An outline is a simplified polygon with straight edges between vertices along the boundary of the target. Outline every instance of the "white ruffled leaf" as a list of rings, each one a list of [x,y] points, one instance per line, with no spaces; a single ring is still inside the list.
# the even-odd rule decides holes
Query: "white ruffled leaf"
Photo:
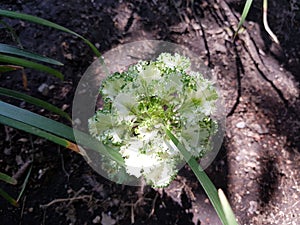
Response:
[[[131,95],[126,93],[121,93],[116,96],[115,100],[112,105],[113,112],[117,113],[119,117],[123,120],[134,120],[136,117],[135,113],[137,104],[137,102],[134,96]]]

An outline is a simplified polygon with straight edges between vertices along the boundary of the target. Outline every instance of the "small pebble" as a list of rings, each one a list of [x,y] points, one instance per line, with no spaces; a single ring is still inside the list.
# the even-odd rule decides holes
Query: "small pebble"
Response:
[[[268,128],[262,126],[258,124],[253,124],[252,128],[253,127],[259,134],[267,134],[269,132]]]
[[[239,161],[243,160],[242,159],[242,157],[240,156],[236,156],[236,160]]]
[[[21,138],[16,141],[24,143],[28,142],[28,139],[27,138]]]
[[[11,155],[11,152],[12,148],[10,146],[9,148],[5,148],[4,150],[4,154],[7,155]]]
[[[50,85],[49,88],[49,90],[51,90],[55,89],[56,86],[54,85]]]
[[[18,166],[19,165],[23,165],[24,163],[24,162],[21,156],[20,155],[16,155],[15,159]]]
[[[64,54],[64,57],[69,60],[72,60],[73,58],[72,54],[70,53],[66,53],[68,54]]]
[[[99,224],[101,221],[101,217],[100,216],[96,216],[93,220],[92,222],[95,224]]]
[[[24,108],[26,104],[26,102],[24,101],[22,101],[19,106],[22,108]]]
[[[42,92],[42,95],[47,96],[49,92],[49,86],[45,83],[41,84],[38,88],[38,90],[41,94]]]
[[[227,50],[224,46],[224,45],[217,43],[215,43],[214,46],[215,51],[223,53],[226,53]]]
[[[238,122],[236,125],[236,127],[242,129],[246,127],[246,123],[242,121],[243,122]]]
[[[252,214],[256,212],[258,207],[258,203],[255,201],[251,201],[249,202],[250,208],[249,206],[248,211],[251,215]]]

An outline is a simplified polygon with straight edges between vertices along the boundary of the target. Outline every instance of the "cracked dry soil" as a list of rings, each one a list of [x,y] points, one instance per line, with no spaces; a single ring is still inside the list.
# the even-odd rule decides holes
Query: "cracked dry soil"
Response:
[[[15,10],[43,17],[78,32],[96,44],[100,51],[104,52],[123,43],[145,39],[153,39],[169,41],[187,46],[200,56],[215,74],[226,105],[227,121],[224,143],[217,158],[206,171],[217,186],[225,190],[240,224],[250,225],[289,224],[296,225],[300,223],[300,118],[299,90],[300,14],[300,4],[293,0],[283,1],[269,1],[269,24],[281,42],[280,46],[273,44],[263,28],[260,2],[255,2],[245,25],[246,29],[241,32],[236,40],[232,39],[243,6],[242,1],[232,0],[182,1],[130,1],[74,0],[67,2],[59,0],[31,1],[10,0],[1,2],[1,8]],[[141,188],[121,186],[104,179],[93,171],[81,157],[44,140],[4,126],[0,126],[0,171],[17,176],[19,182],[18,186],[0,185],[12,195],[17,196],[30,164],[33,167],[25,193],[21,199],[19,208],[14,208],[0,198],[0,224],[106,224],[211,224],[216,225],[221,224],[205,195],[189,168],[185,167],[168,188],[155,190],[148,187]],[[35,71],[26,70],[28,81],[28,90],[24,90],[20,73],[4,74],[0,76],[0,86],[14,89],[48,101],[70,112],[74,91],[81,76],[93,60],[93,55],[79,39],[51,29],[14,20],[6,20],[16,31],[25,48],[54,58],[66,64],[61,69],[66,78],[63,82]],[[23,102],[0,97],[4,100],[41,114],[68,123],[62,119]],[[9,33],[1,29],[1,42],[14,43]],[[47,95],[42,95],[37,89],[44,83],[51,87]]]

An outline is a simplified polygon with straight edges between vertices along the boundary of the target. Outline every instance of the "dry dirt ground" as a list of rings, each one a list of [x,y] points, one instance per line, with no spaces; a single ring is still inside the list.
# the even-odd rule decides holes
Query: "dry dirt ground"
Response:
[[[164,1],[155,0],[149,1],[59,0],[29,1],[17,0],[0,0],[0,9],[11,9],[43,17],[78,32],[93,42],[103,53],[116,46],[137,40],[150,39],[163,40],[185,45],[194,51],[213,71],[217,78],[226,106],[227,119],[224,143],[217,158],[206,171],[217,186],[225,190],[240,224],[251,225],[288,224],[295,225],[300,224],[300,103],[299,95],[300,67],[300,4],[293,0],[282,1],[278,0],[269,1],[269,24],[280,41],[280,45],[274,44],[262,26],[261,1],[255,2],[246,23],[245,28],[233,42],[233,37],[244,2],[234,0],[180,1],[176,0]],[[20,185],[11,186],[0,183],[1,187],[16,197],[31,164],[32,170],[26,190],[20,201],[20,208],[15,208],[0,198],[0,224],[101,224],[105,225],[122,224],[211,224],[216,225],[220,223],[204,193],[190,170],[186,166],[168,188],[155,190],[149,187],[142,189],[118,185],[103,178],[92,170],[81,157],[42,139],[4,126],[0,126],[0,171],[17,176]],[[48,101],[70,112],[74,91],[81,76],[93,60],[93,53],[77,38],[51,29],[14,20],[6,20],[15,30],[25,48],[62,61],[66,65],[60,68],[66,79],[62,82],[48,75],[26,69],[29,90],[24,90],[20,74],[4,74],[0,76],[0,86],[14,89]],[[23,102],[2,98],[4,100],[46,116],[68,123],[64,120]],[[1,28],[1,42],[14,43],[9,33]],[[44,82],[51,87],[48,94],[42,95],[37,88]]]

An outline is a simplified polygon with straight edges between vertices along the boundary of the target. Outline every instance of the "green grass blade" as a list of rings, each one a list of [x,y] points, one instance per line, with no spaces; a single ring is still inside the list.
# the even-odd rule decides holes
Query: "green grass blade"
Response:
[[[31,166],[22,185],[22,188],[16,201],[19,202],[20,199],[24,192],[28,182],[32,169],[32,166]]]
[[[77,142],[78,146],[79,145],[85,146],[91,149],[107,156],[119,163],[121,166],[125,162],[119,152],[115,151],[111,151],[105,146],[100,142],[93,138],[89,135],[71,128],[63,124],[39,115],[12,105],[0,101],[0,123],[28,132],[47,139],[53,142],[68,148],[74,147],[75,144],[68,141]],[[76,140],[75,139],[73,132],[76,132]]]
[[[8,194],[3,190],[0,188],[0,196],[1,196],[5,199],[11,204],[14,206],[18,206],[18,205],[17,201]]]
[[[37,70],[51,74],[63,80],[63,76],[62,73],[57,70],[41,64],[33,62],[23,59],[16,57],[0,54],[0,62],[4,62],[7,63],[21,66],[34,69]]]
[[[75,140],[72,128],[69,127],[63,124],[47,118],[34,113],[29,111],[12,105],[4,102],[0,101],[0,115],[2,115],[8,118],[10,118],[32,126],[38,128],[40,128],[50,133],[52,133],[65,138],[74,142]]]
[[[221,202],[218,195],[217,189],[203,170],[195,158],[191,156],[191,155],[185,148],[172,133],[168,130],[166,130],[166,133],[171,140],[179,150],[196,176],[198,180],[202,186],[210,200],[218,215],[223,225],[231,225],[227,219],[223,210]]]
[[[17,184],[17,182],[14,178],[9,176],[5,174],[0,172],[0,180],[1,180],[5,182],[10,184],[15,185]]]
[[[77,146],[77,145],[65,139],[53,134],[46,132],[46,131],[36,127],[10,118],[2,115],[0,111],[0,123],[21,130],[35,135],[46,139],[52,142],[62,146],[70,149],[78,153],[80,153],[80,151]],[[100,142],[94,139],[89,135],[86,134],[79,131],[77,131],[77,143],[80,145],[85,146],[91,149],[109,157],[113,160],[119,163],[119,165],[124,165],[124,161],[122,157],[118,152],[114,151],[108,151],[104,145]],[[72,128],[69,129],[72,130]]]
[[[29,133],[33,134],[46,139],[52,142],[67,148],[69,148],[75,151],[77,150],[75,149],[73,149],[74,144],[67,140],[63,138],[62,138],[38,128],[27,124],[10,118],[2,115],[0,113],[0,123]]]
[[[39,61],[55,65],[61,66],[64,65],[60,62],[50,58],[34,53],[9,45],[0,43],[0,53],[5,53],[19,56],[28,58]]]
[[[233,210],[232,210],[227,198],[226,197],[224,193],[220,188],[218,191],[218,193],[221,203],[222,207],[228,222],[231,225],[238,225],[237,221],[236,220],[235,216],[233,212]]]
[[[247,0],[244,7],[240,20],[238,26],[236,33],[235,31],[235,37],[242,26],[247,16],[252,4],[253,0]]]
[[[101,56],[100,52],[97,49],[93,44],[82,36],[72,31],[71,30],[59,25],[44,19],[34,16],[22,13],[15,12],[11,11],[3,10],[0,9],[0,16],[11,17],[9,18],[19,19],[31,22],[42,25],[46,26],[69,33],[78,37],[84,41],[93,51],[96,56],[99,57]]]
[[[57,114],[71,121],[71,117],[68,114],[57,107],[47,102],[30,96],[19,92],[4,88],[0,87],[0,95],[4,95],[10,97],[16,98],[17,99],[22,100],[29,103],[40,107],[49,111]]]

